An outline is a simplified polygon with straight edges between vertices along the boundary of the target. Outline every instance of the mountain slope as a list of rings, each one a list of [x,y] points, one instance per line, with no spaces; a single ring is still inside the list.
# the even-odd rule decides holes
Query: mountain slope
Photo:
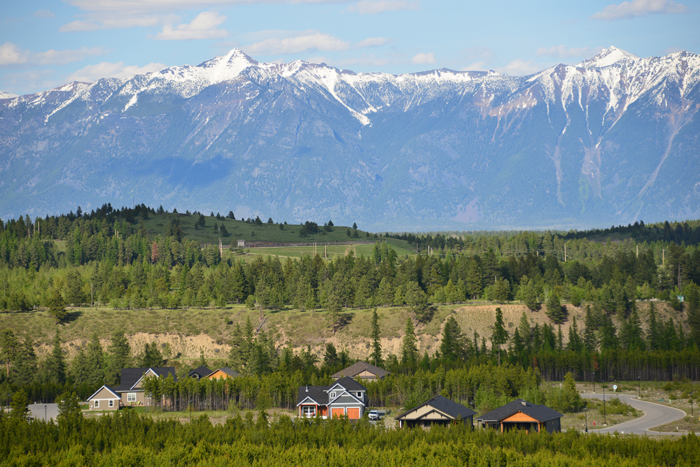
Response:
[[[298,61],[287,64],[261,64],[237,49],[196,66],[173,67],[125,79],[102,79],[94,83],[72,83],[40,93],[0,100],[0,216],[7,217],[93,207],[106,202],[129,204],[133,200],[151,205],[228,212],[247,217],[258,214],[288,221],[312,220],[356,221],[368,228],[411,229],[523,227],[577,227],[700,216],[700,157],[698,153],[700,56],[682,51],[663,57],[640,58],[612,47],[576,66],[558,65],[528,77],[510,77],[494,72],[457,72],[445,69],[406,75],[354,72]]]

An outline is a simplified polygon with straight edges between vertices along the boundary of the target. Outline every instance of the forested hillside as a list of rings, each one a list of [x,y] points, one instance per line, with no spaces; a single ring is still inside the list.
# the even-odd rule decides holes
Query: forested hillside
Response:
[[[107,205],[96,211],[30,220],[27,216],[0,224],[0,272],[3,288],[0,304],[1,349],[4,366],[0,382],[9,394],[22,386],[36,396],[53,397],[68,384],[86,394],[104,381],[115,384],[119,368],[131,364],[160,365],[176,355],[164,355],[165,348],[154,344],[136,352],[106,313],[103,325],[113,340],[106,348],[96,335],[82,335],[84,341],[72,362],[66,362],[61,333],[43,327],[41,335],[10,326],[10,317],[52,314],[57,331],[75,320],[81,308],[99,308],[131,313],[135,320],[161,309],[256,310],[253,320],[226,324],[227,333],[215,337],[229,350],[218,359],[246,375],[284,379],[284,388],[294,389],[290,381],[319,381],[351,362],[349,355],[332,344],[333,335],[367,322],[372,309],[396,310],[392,330],[401,340],[400,348],[381,348],[390,326],[373,315],[366,329],[367,357],[400,375],[501,363],[537,370],[538,377],[561,380],[568,371],[580,380],[620,378],[671,379],[675,377],[698,378],[700,369],[700,323],[699,312],[700,255],[697,221],[657,226],[638,225],[588,233],[525,232],[448,235],[376,235],[346,227],[265,223],[259,220],[238,221],[196,213],[179,215],[141,206],[116,210]],[[312,241],[352,239],[376,242],[368,255],[356,255],[352,248],[327,260],[322,253],[287,258],[251,256],[248,249],[226,249],[189,238],[183,227],[225,239],[221,224],[243,231],[244,227],[280,242],[271,232],[285,232],[286,240],[316,237]],[[315,345],[324,349],[323,354],[291,347],[266,321],[288,316],[298,321],[304,313],[312,312],[320,333]],[[482,315],[467,312],[475,301],[502,304],[517,302],[527,307],[511,325],[504,322],[501,309]],[[439,343],[429,353],[417,344],[429,328]],[[46,358],[37,358],[35,340],[54,346]],[[488,318],[488,330],[478,334],[471,320]],[[423,390],[416,381],[400,383],[410,393]],[[396,242],[406,246],[406,254],[396,254]],[[512,386],[503,392],[514,397],[520,390]],[[445,386],[430,384],[428,392],[434,393]],[[391,379],[386,395],[396,390]]]

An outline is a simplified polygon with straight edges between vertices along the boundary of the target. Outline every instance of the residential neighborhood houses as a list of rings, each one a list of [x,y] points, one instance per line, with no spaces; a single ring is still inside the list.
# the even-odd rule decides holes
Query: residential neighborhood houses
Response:
[[[434,425],[447,425],[459,423],[463,423],[473,427],[473,417],[476,413],[475,411],[458,403],[452,401],[440,395],[435,397],[397,416],[396,419],[399,423],[399,427],[428,427]]]
[[[521,399],[516,400],[504,405],[477,418],[477,421],[485,428],[497,428],[502,432],[516,429],[534,432],[538,432],[545,430],[550,433],[561,431],[561,424],[560,419],[564,415],[544,405],[536,405]]]
[[[329,386],[300,386],[297,407],[299,418],[310,418],[318,416],[322,418],[347,418],[353,420],[359,419],[363,417],[368,400],[366,392],[366,387],[349,377],[342,377]]]
[[[358,361],[358,362],[330,376],[335,380],[346,377],[370,381],[375,380],[382,379],[391,373],[389,372],[363,361]]]

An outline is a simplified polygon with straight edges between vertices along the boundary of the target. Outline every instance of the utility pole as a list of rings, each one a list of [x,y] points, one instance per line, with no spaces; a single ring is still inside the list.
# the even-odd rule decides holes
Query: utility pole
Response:
[[[639,245],[636,245],[636,258],[638,258],[639,254]]]
[[[564,262],[568,261],[567,260],[567,246],[566,244],[564,245],[565,249],[564,247],[565,251],[565,257]]]

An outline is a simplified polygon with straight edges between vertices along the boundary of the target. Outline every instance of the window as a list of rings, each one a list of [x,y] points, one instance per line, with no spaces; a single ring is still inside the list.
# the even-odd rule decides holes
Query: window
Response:
[[[109,404],[108,404],[110,408],[113,407],[114,407],[114,400],[109,400]]]
[[[315,417],[316,410],[316,406],[302,406],[302,413],[304,417]]]
[[[357,392],[357,396],[358,398],[362,398],[362,392]]]
[[[132,403],[136,402],[136,393],[128,393],[127,396],[127,402]]]
[[[334,399],[336,396],[336,392],[332,392],[330,397],[332,398],[330,399]]]
[[[94,402],[94,406],[95,408],[99,408],[99,400],[95,400]]]

